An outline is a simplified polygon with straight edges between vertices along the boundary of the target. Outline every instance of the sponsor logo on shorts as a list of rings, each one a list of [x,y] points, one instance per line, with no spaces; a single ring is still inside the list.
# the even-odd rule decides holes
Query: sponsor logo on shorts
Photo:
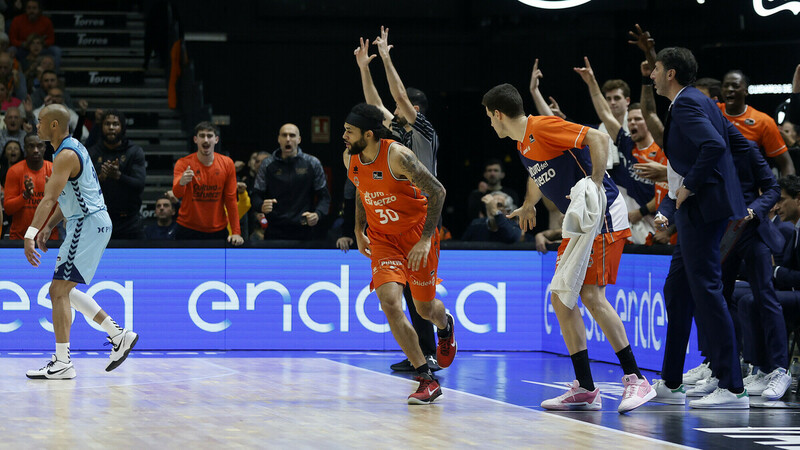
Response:
[[[109,226],[105,227],[97,227],[97,232],[100,233],[104,233],[109,232],[111,231],[111,227],[107,227]]]
[[[402,268],[404,264],[402,261],[393,259],[383,259],[379,261],[378,267],[382,269],[396,270]]]

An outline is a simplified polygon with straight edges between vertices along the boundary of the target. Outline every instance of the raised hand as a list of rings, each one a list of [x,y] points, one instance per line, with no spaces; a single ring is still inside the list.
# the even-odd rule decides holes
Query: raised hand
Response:
[[[580,75],[584,82],[588,84],[594,79],[594,74],[590,63],[588,57],[584,56],[584,67],[575,67],[573,70]]]
[[[23,192],[23,196],[25,199],[29,199],[33,196],[34,192],[34,183],[32,179],[29,175],[25,175],[24,180],[25,191]]]
[[[189,165],[187,168],[183,173],[180,179],[179,183],[182,187],[188,184],[193,180],[194,176],[194,172]],[[104,168],[105,170],[105,165]]]
[[[635,45],[639,48],[646,54],[655,48],[655,43],[649,32],[643,31],[639,24],[635,24],[635,31],[629,31],[629,35],[632,39],[627,42],[630,44]]]
[[[566,115],[560,108],[560,107],[555,99],[551,96],[548,97],[550,101],[549,106],[553,114],[563,119],[566,119]]]
[[[360,45],[354,50],[354,54],[356,57],[356,62],[360,68],[366,68],[369,64],[377,55],[369,55],[369,40],[364,40],[362,36],[360,39]]]
[[[539,86],[539,80],[543,77],[543,73],[538,67],[538,57],[534,63],[530,83],[530,89],[531,93],[537,90]]]
[[[389,28],[387,27],[381,26],[381,35],[374,40],[374,45],[376,45],[379,53],[382,59],[389,57],[389,53],[393,46],[388,44],[388,36]]]

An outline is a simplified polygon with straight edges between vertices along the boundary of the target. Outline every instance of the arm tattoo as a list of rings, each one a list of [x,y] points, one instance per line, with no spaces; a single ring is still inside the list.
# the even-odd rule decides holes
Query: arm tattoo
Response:
[[[445,195],[445,189],[441,184],[420,162],[410,151],[405,151],[400,153],[400,163],[412,182],[428,196],[427,215],[422,233],[422,237],[428,238],[432,235],[435,228],[437,227],[443,206]]]
[[[366,221],[366,212],[361,199],[360,195],[356,194],[355,203],[355,230],[362,233],[365,231]]]

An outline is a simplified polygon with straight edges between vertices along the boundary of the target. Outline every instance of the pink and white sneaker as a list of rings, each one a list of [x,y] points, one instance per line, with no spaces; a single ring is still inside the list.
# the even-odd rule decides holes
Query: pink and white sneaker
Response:
[[[625,413],[637,408],[655,397],[657,393],[651,386],[643,376],[641,380],[634,374],[630,374],[623,376],[624,392],[623,398],[618,408],[619,413]]]
[[[601,410],[602,404],[599,388],[592,391],[580,387],[578,380],[574,380],[569,390],[565,393],[555,398],[546,400],[541,403],[542,408],[550,410]]]

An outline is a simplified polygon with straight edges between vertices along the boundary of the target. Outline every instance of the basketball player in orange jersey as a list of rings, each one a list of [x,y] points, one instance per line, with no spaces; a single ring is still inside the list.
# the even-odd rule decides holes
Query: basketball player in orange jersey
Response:
[[[408,397],[408,404],[429,404],[443,393],[429,367],[418,342],[418,336],[402,310],[403,288],[408,282],[418,312],[421,317],[434,323],[438,329],[437,359],[441,367],[449,367],[457,351],[453,330],[455,322],[440,300],[435,298],[439,252],[439,237],[437,227],[445,196],[445,189],[409,149],[390,139],[390,132],[382,124],[384,117],[380,109],[375,106],[362,103],[353,108],[346,118],[343,137],[346,148],[342,158],[349,177],[357,189],[355,220],[355,236],[360,252],[371,259],[373,277],[370,287],[375,289],[393,335],[418,374],[419,388]]]

